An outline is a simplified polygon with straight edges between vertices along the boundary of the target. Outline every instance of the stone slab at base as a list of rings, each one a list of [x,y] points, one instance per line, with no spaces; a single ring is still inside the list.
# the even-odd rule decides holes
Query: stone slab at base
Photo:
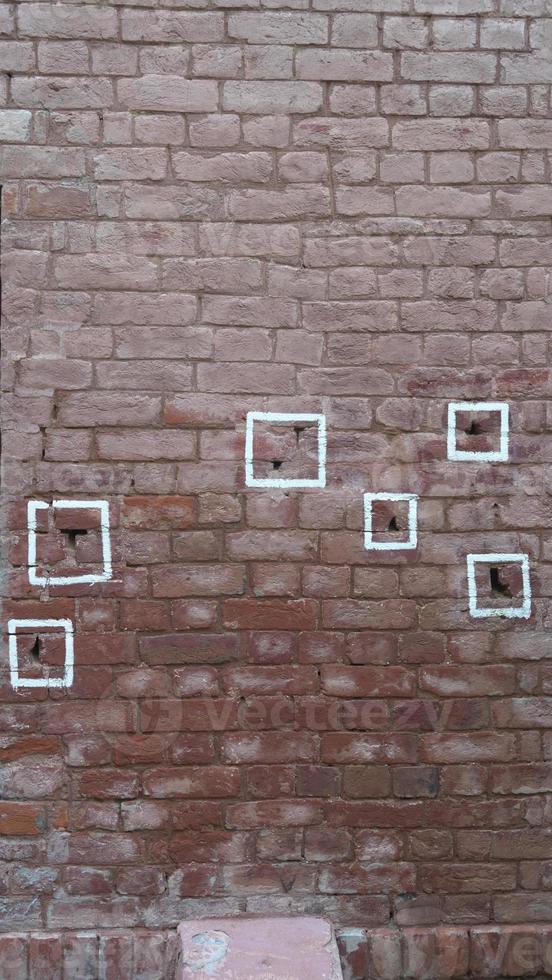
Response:
[[[217,919],[201,919],[182,922],[178,928],[178,962],[175,980],[342,980],[339,953],[332,925],[328,920],[316,917],[298,916],[266,918],[244,917]]]

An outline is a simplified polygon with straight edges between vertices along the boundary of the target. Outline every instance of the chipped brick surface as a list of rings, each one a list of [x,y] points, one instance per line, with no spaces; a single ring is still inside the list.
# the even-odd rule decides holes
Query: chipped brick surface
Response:
[[[183,919],[250,915],[323,915],[339,928],[351,979],[541,975],[552,969],[545,923],[552,921],[550,541],[552,196],[552,3],[544,0],[146,0],[138,3],[7,3],[0,12],[5,592],[0,685],[0,978],[42,973],[94,976],[93,957],[103,957],[105,976],[154,978],[166,968],[163,936]],[[66,687],[12,687],[8,666],[7,623],[11,619],[74,624],[74,681]],[[528,556],[533,594],[528,618],[472,617],[468,600],[465,556],[490,552]],[[447,403],[508,403],[508,459],[501,462],[447,458]],[[365,548],[364,493],[417,495],[417,538],[408,550]],[[97,510],[37,511],[37,586],[28,576],[27,500],[108,501],[111,554],[106,580],[59,583],[60,576],[104,573],[108,567]],[[69,654],[59,631],[20,631],[16,647],[25,677],[60,676]],[[285,485],[287,480],[320,478],[320,436],[306,423],[255,423],[253,474],[275,486],[246,484],[246,416],[252,412],[326,417],[325,487]],[[507,608],[524,587],[518,561],[501,572],[478,567],[475,576],[481,607]],[[491,454],[500,435],[495,416],[458,410],[455,448]],[[374,502],[371,529],[376,540],[400,541],[408,509],[394,499]],[[138,946],[117,930],[141,930]],[[67,928],[85,937],[64,945]]]

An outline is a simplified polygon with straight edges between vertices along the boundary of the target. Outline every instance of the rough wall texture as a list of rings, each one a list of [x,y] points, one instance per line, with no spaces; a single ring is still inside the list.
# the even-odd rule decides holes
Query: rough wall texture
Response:
[[[552,742],[550,737],[552,541],[549,337],[552,253],[552,0],[311,0],[140,0],[135,4],[22,3],[1,8],[0,78],[3,204],[5,488],[10,570],[3,619],[68,620],[74,625],[75,682],[69,687],[12,687],[6,646],[0,666],[0,930],[117,927],[170,928],[188,914],[317,911],[348,927],[547,922],[552,918]],[[244,486],[245,417],[249,411],[324,413],[327,424],[327,485],[323,490]],[[473,618],[467,605],[466,554],[528,554],[533,594],[530,618]],[[447,460],[447,403],[460,400],[510,404],[509,462]],[[258,422],[253,443],[256,478],[317,477],[315,427]],[[405,492],[419,495],[418,548],[385,552],[363,548],[363,492]],[[99,570],[101,555],[97,510],[39,509],[35,585],[28,575],[26,501],[108,500],[114,577],[105,583],[55,585],[50,577]],[[53,629],[19,626],[17,654],[22,678],[62,677],[63,637]],[[515,563],[477,580],[482,604],[519,607],[522,582]],[[497,413],[458,415],[458,446],[469,452],[494,450]],[[374,506],[374,529],[389,544],[405,537],[405,504]]]

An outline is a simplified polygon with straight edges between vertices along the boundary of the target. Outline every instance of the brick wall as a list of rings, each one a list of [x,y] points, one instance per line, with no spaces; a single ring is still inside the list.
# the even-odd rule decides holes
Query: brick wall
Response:
[[[0,930],[133,928],[165,930],[189,915],[314,912],[346,927],[448,926],[550,922],[552,914],[550,667],[551,520],[549,372],[552,248],[552,2],[546,0],[173,0],[133,3],[20,3],[0,10],[0,110],[4,316],[4,479],[9,570],[3,620],[31,621],[13,627],[19,687],[3,647],[0,674]],[[380,550],[363,546],[365,492],[414,494],[418,498],[417,547]],[[519,615],[524,584],[517,561],[477,565],[478,605],[496,610],[482,619],[469,610],[466,563],[469,554],[527,555],[533,595],[528,617]],[[499,441],[498,412],[459,410],[453,442],[469,459],[447,458],[447,405],[464,401],[504,403],[509,411],[508,461],[486,460]],[[287,480],[319,480],[323,431],[311,420],[257,420],[251,434],[253,486],[244,478],[246,415],[251,412],[323,415],[327,429],[326,486],[296,487]],[[406,500],[373,503],[374,540],[397,545],[408,536]],[[36,559],[29,573],[27,502],[82,501],[89,506],[36,508]],[[96,500],[109,505],[110,577],[99,514]],[[70,635],[74,641],[74,679],[63,668]],[[106,581],[56,583],[86,574]]]

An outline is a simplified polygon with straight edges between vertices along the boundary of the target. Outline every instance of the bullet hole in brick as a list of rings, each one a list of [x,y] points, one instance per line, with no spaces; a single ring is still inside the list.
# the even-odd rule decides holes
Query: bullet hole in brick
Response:
[[[392,516],[388,524],[388,531],[399,531],[400,529],[397,520],[395,516]]]
[[[272,460],[272,466],[274,470],[278,470],[281,468],[283,460]]]
[[[282,874],[281,880],[283,888],[286,893],[291,891],[295,882],[296,878],[295,873],[293,875],[287,878]],[[271,961],[267,960],[267,964]]]
[[[82,535],[87,535],[87,529],[65,529],[64,534],[66,535],[69,547],[73,550],[75,549],[77,536]]]
[[[40,662],[40,640],[39,636],[36,636],[33,644],[30,650],[30,654],[33,660]]]
[[[479,435],[483,432],[481,426],[476,420],[472,420],[469,426],[465,430],[466,435]]]
[[[511,597],[512,595],[509,586],[501,581],[499,568],[495,567],[489,567],[490,576],[491,590],[495,595]]]

